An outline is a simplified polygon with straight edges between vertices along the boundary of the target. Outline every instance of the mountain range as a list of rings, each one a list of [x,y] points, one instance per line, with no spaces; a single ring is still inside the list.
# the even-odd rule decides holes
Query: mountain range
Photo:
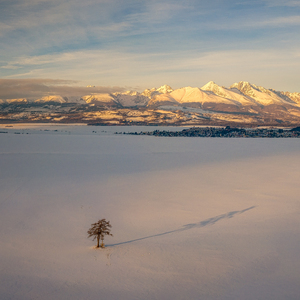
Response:
[[[174,90],[169,85],[164,85],[159,88],[147,89],[141,93],[129,91],[123,93],[101,94],[91,94],[80,98],[87,103],[92,103],[96,104],[105,103],[112,105],[121,105],[122,107],[143,106],[150,106],[155,107],[163,105],[192,105],[195,107],[207,108],[224,109],[231,111],[238,111],[242,110],[251,111],[256,107],[260,108],[271,105],[278,105],[288,107],[286,108],[300,107],[300,93],[281,92],[259,86],[242,81],[238,83],[235,83],[228,88],[220,86],[212,81],[200,88],[194,87],[185,87]]]
[[[201,88],[195,87],[185,87],[174,90],[169,85],[164,85],[158,88],[147,89],[140,93],[135,91],[131,91],[111,93],[92,93],[84,96],[80,95],[76,98],[69,99],[60,95],[49,95],[33,101],[38,102],[56,102],[63,103],[72,102],[94,104],[101,104],[106,103],[112,105],[120,105],[124,107],[141,106],[159,106],[163,104],[179,105],[189,103],[204,105],[210,103],[229,105],[238,107],[245,106],[261,106],[275,105],[300,106],[300,93],[294,93],[277,91],[272,89],[267,89],[263,87],[243,81],[235,83],[228,88],[217,85],[215,82],[211,81]],[[31,102],[24,98],[14,99],[1,100],[2,103],[23,102]]]
[[[2,105],[16,103],[22,104],[27,103],[45,104],[49,103],[83,105],[87,105],[94,108],[93,110],[116,110],[121,109],[157,111],[163,111],[172,113],[183,114],[194,124],[198,120],[201,124],[203,120],[214,120],[228,122],[251,123],[298,124],[300,119],[300,93],[283,92],[270,89],[243,81],[235,83],[228,88],[217,85],[215,82],[211,81],[200,88],[196,87],[185,87],[173,90],[170,86],[164,85],[158,88],[147,89],[142,92],[132,91],[109,93],[92,93],[93,87],[90,87],[91,93],[87,95],[69,98],[62,95],[50,95],[30,101],[24,98],[20,99],[16,99],[2,100]]]

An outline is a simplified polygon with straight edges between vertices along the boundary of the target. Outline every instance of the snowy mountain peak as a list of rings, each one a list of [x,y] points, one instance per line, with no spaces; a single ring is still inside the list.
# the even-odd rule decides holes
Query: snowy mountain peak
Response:
[[[136,96],[139,94],[137,91],[133,91],[129,90],[130,91],[127,91],[123,93],[119,93],[119,94],[123,94],[127,95]]]
[[[115,104],[113,96],[107,93],[98,93],[100,94],[95,94],[87,95],[80,98],[88,104],[102,103],[109,104]]]
[[[235,83],[229,87],[232,88],[236,88],[240,90],[242,90],[249,89],[253,87],[253,85],[246,81],[241,81],[237,83]]]
[[[164,85],[159,88],[155,90],[163,94],[170,93],[174,90],[168,85]]]
[[[220,87],[213,81],[209,81],[207,84],[200,88],[203,90],[210,91],[216,87]]]
[[[221,96],[219,97],[229,98],[228,93],[225,89],[226,88],[221,87],[214,82],[215,81],[211,81],[209,82],[200,89],[205,91],[209,91],[213,92],[216,95]]]
[[[168,94],[174,91],[173,90],[169,85],[164,85],[158,88],[153,88],[144,90],[141,94],[142,95],[151,99],[156,96],[162,94]]]
[[[285,92],[280,92],[280,96],[282,97],[282,95],[286,97],[290,100],[291,100],[296,103],[300,104],[300,93],[294,92],[295,93]]]
[[[293,105],[297,103],[294,100],[279,92],[274,91],[270,89],[267,89],[261,86],[256,86],[256,85],[241,81],[241,82],[233,84],[230,88],[235,88],[245,95],[250,97],[255,100],[256,103],[264,105],[277,104],[291,104]]]
[[[15,99],[7,99],[6,102],[10,104],[13,103],[26,103],[29,101],[25,98],[19,98]]]
[[[40,99],[35,100],[35,102],[52,102],[65,103],[66,101],[62,96],[58,95],[48,95],[50,96],[45,96]]]
[[[229,89],[235,88],[242,92],[244,94],[251,97],[256,97],[255,90],[258,90],[257,86],[254,85],[244,81],[240,81],[239,83],[235,83],[229,87],[231,88]]]

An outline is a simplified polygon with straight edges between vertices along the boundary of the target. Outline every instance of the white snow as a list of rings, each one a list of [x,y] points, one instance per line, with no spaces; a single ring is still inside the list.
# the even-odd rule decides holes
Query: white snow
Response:
[[[290,99],[290,101],[287,101],[279,96],[271,90],[260,86],[256,86],[255,84],[251,84],[247,82],[242,81],[238,83],[235,83],[229,88],[233,90],[237,89],[243,93],[245,95],[250,97],[256,101],[259,104],[265,105],[276,104],[283,105],[281,104],[292,105],[298,105]]]
[[[238,89],[234,88],[230,89],[225,88],[218,85],[212,81],[211,81],[204,85],[201,89],[201,90],[206,91],[210,91],[219,96],[224,98],[233,100],[242,105],[254,105],[252,104],[256,102],[250,97],[242,94],[241,93]]]
[[[164,103],[168,103],[172,104],[177,105],[178,103],[171,95],[170,93],[167,93],[163,94],[158,94],[153,97],[148,103],[149,107],[150,106],[154,104],[156,105],[159,104]]]
[[[136,92],[129,92],[131,91],[124,93],[115,93],[114,95],[115,97],[115,101],[119,103],[123,106],[125,107],[140,106],[145,106],[147,103],[149,99],[147,97]]]
[[[210,103],[232,105],[240,107],[245,106],[248,110],[250,105],[259,107],[266,106],[273,104],[283,106],[288,109],[292,106],[298,109],[300,101],[300,93],[280,92],[272,89],[268,89],[245,81],[241,81],[232,85],[228,88],[217,85],[215,82],[211,81],[201,88],[189,86],[173,90],[170,86],[165,84],[158,88],[147,89],[140,93],[136,91],[131,91],[107,93],[94,93],[87,95],[76,95],[65,97],[58,95],[49,95],[36,100],[34,102],[46,102],[53,101],[61,103],[67,102],[72,103],[86,103],[92,105],[98,104],[114,106],[133,107],[137,106],[183,105],[186,103]],[[0,100],[0,103],[29,102],[24,98],[14,99]]]
[[[168,85],[165,85],[161,86],[161,87],[157,89],[157,91],[164,94],[169,93],[170,93],[174,90]]]
[[[203,103],[208,102],[222,103],[229,104],[236,104],[236,101],[230,100],[223,97],[218,96],[202,90],[200,88],[184,87],[185,88],[178,89],[169,94],[172,97],[178,102],[182,103],[197,102]]]
[[[83,100],[87,103],[103,102],[104,103],[114,103],[114,98],[108,93],[99,93],[97,94],[87,95],[80,98]]]
[[[58,95],[51,95],[43,97],[40,99],[34,101],[36,102],[52,102],[65,103],[66,101],[62,96]]]
[[[103,127],[56,125],[31,126],[27,125],[8,127],[1,125],[0,142],[0,258],[0,289],[1,299],[144,299],[267,300],[298,299],[300,292],[300,223],[299,180],[300,148],[298,139],[158,138],[147,136],[114,135],[113,132],[154,130],[159,127]],[[113,237],[106,237],[106,249],[94,249],[95,242],[87,238],[88,226],[104,217],[111,222]]]
[[[19,98],[15,99],[6,99],[6,102],[10,104],[13,103],[26,103],[29,101],[25,98]]]

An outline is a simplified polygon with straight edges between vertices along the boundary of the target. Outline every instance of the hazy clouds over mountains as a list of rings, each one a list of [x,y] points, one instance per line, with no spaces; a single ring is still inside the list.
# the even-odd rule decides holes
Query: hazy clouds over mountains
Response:
[[[91,88],[87,87],[81,87],[76,85],[78,82],[70,80],[46,79],[0,79],[0,99],[12,99],[25,98],[32,101],[36,100],[45,96],[52,95],[60,95],[64,97],[80,97],[87,94],[91,93]],[[102,87],[93,87],[93,93],[102,93],[121,92],[125,90],[125,88],[117,87]]]

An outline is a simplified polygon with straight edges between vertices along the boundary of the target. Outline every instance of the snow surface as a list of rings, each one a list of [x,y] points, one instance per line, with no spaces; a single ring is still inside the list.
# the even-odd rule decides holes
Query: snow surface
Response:
[[[299,139],[161,138],[146,136],[113,135],[115,131],[154,130],[158,127],[106,127],[43,125],[19,126],[1,127],[0,142],[0,244],[0,289],[1,299],[208,299],[245,300],[262,299],[266,300],[299,299],[300,291],[300,204],[299,200],[300,154]],[[94,249],[95,242],[87,238],[87,231],[91,224],[104,217],[111,222],[113,236],[105,239],[106,249]]]
[[[103,102],[104,103],[114,103],[114,98],[108,93],[101,93],[97,94],[87,95],[80,98],[83,100],[87,103]]]
[[[185,88],[178,89],[170,93],[170,97],[173,97],[176,101],[181,103],[198,102],[202,103],[209,102],[221,103],[230,104],[237,104],[236,101],[224,98],[217,95],[207,93],[207,92],[200,89],[201,88],[183,87]]]
[[[210,91],[219,96],[225,98],[229,99],[234,100],[239,104],[246,105],[253,105],[254,102],[252,98],[248,96],[248,97],[244,95],[237,89],[236,88],[228,89],[224,87],[219,86],[215,83],[212,80],[205,85],[201,88],[201,90],[206,91]]]
[[[66,101],[62,96],[58,95],[50,95],[46,96],[41,98],[42,99],[35,100],[35,102],[52,102],[65,103]]]
[[[279,96],[271,90],[266,89],[262,87],[251,84],[247,82],[242,81],[238,83],[234,83],[230,88],[233,90],[236,89],[240,90],[243,94],[248,96],[252,98],[258,103],[263,105],[278,104],[280,105],[285,104],[296,104],[295,102],[287,101]]]
[[[26,103],[29,101],[25,98],[19,98],[15,99],[6,99],[6,102],[10,104],[13,103]]]

